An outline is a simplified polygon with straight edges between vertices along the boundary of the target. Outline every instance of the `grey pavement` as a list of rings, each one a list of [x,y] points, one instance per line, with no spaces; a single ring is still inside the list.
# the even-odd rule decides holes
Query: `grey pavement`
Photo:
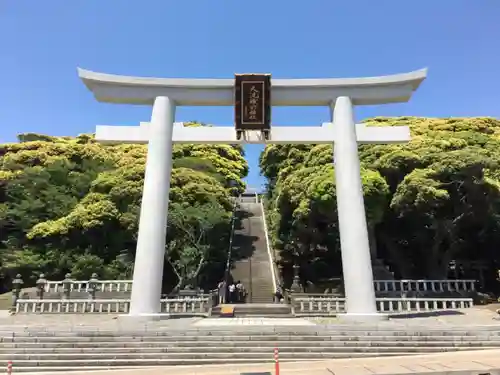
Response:
[[[137,329],[144,327],[181,330],[188,329],[225,327],[229,329],[236,328],[267,326],[301,326],[306,327],[323,326],[336,327],[340,328],[353,325],[340,322],[334,317],[299,318],[175,318],[164,320],[147,322],[124,319],[115,314],[47,314],[43,315],[37,314],[23,314],[8,316],[0,314],[0,329],[4,330],[8,328],[17,329],[32,329],[42,328],[46,330],[57,329],[57,330],[102,329],[108,330]],[[406,327],[435,329],[452,327],[472,329],[480,327],[500,328],[500,320],[496,320],[497,314],[487,309],[478,307],[467,309],[432,313],[414,314],[409,317],[403,315],[384,321],[364,325],[360,323],[359,327],[402,328]]]

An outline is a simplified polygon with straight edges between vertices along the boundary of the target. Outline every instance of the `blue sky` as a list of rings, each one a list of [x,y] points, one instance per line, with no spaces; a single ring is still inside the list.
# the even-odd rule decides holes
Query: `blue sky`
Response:
[[[254,72],[269,73],[278,78],[346,77],[393,74],[429,67],[429,76],[410,103],[356,108],[357,119],[375,116],[397,116],[406,115],[440,117],[457,116],[500,116],[500,0],[427,0],[413,1],[391,0],[310,0],[306,1],[288,0],[179,0],[0,0],[0,142],[14,141],[17,133],[34,132],[56,135],[73,135],[93,131],[96,124],[135,125],[150,118],[151,108],[98,103],[79,80],[76,71],[77,67],[109,73],[143,76],[232,78],[235,72]],[[273,109],[273,123],[284,125],[317,125],[329,119],[327,108],[286,108]],[[233,108],[183,107],[177,111],[177,121],[195,120],[216,124],[233,124]],[[259,177],[258,156],[263,147],[251,145],[246,148],[250,167],[249,184],[256,186],[264,181]]]

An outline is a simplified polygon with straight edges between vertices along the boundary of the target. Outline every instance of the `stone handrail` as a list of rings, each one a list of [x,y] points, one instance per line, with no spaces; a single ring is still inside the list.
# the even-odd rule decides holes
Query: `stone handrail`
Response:
[[[224,278],[227,284],[229,281],[229,277],[231,273],[232,261],[233,240],[235,228],[236,216],[236,212],[238,208],[238,204],[236,199],[234,199],[231,220],[231,225],[229,239],[228,250],[226,258],[226,263],[224,275]]]
[[[275,254],[273,249],[272,249],[269,232],[268,231],[266,213],[262,200],[259,202],[262,214],[262,221],[266,244],[266,248],[270,264],[270,269],[272,280],[274,292],[276,292],[278,285],[282,285],[281,276],[277,266]]]
[[[477,281],[472,279],[424,280],[414,280],[409,279],[405,280],[374,280],[375,291],[380,292],[385,292],[396,291],[407,292],[411,291],[416,292],[473,292],[476,290],[475,286]],[[132,289],[132,280],[98,280],[99,291],[104,292],[130,292]],[[87,280],[73,280],[70,284],[70,291],[84,292],[88,292],[92,287]],[[63,281],[55,281],[47,280],[44,286],[45,292],[52,293],[63,292],[64,286]]]
[[[20,299],[17,300],[15,312],[20,314],[39,313],[55,313],[59,314],[70,313],[116,313],[125,314],[129,312],[130,304],[130,299],[114,299],[78,300],[61,300],[57,299],[33,300]],[[162,313],[177,315],[208,315],[211,305],[211,300],[207,295],[200,298],[185,298],[161,299],[161,309]]]
[[[469,308],[474,306],[472,298],[376,298],[377,309],[379,312],[392,313],[425,312],[444,310]],[[345,298],[321,296],[305,296],[301,297],[292,297],[292,307],[295,315],[333,315],[345,312]]]
[[[131,292],[132,288],[132,280],[98,280],[99,291],[106,292]],[[89,283],[89,281],[79,281],[75,280],[70,283],[70,291],[83,292],[88,292],[93,287]],[[52,293],[63,292],[64,288],[64,284],[63,281],[53,281],[47,280],[44,288],[47,293]]]
[[[463,280],[455,280],[451,279],[443,280],[427,280],[424,279],[420,280],[375,280],[374,283],[375,291],[380,292],[400,291],[405,292],[409,291],[420,292],[474,292],[475,288],[476,280],[465,279]]]

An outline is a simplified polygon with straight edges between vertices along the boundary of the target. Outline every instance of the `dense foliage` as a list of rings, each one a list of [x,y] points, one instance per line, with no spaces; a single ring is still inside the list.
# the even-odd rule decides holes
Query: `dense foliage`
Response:
[[[405,117],[401,118],[376,118],[366,121],[369,126],[409,125],[414,139],[407,145],[363,145],[359,147],[366,207],[373,258],[381,259],[399,278],[445,278],[451,275],[479,279],[490,290],[498,284],[495,280],[500,261],[497,248],[500,243],[500,120],[485,118],[434,119]],[[89,135],[61,138],[32,134],[19,135],[20,142],[0,145],[0,287],[5,288],[16,273],[21,273],[27,284],[34,282],[34,274],[44,272],[49,279],[62,279],[67,271],[81,280],[96,271],[102,279],[129,278],[132,273],[143,181],[146,147],[142,145],[100,145]],[[230,196],[244,190],[242,179],[248,173],[248,168],[241,148],[227,145],[176,145],[174,152],[174,167],[171,184],[164,285],[167,290],[189,284],[211,287],[224,272],[232,206]],[[341,272],[332,147],[328,145],[269,145],[261,155],[261,169],[268,182],[266,201],[268,221],[273,243],[283,265],[285,278],[290,280],[293,262],[300,264],[302,278],[313,282],[341,276]],[[467,264],[486,267],[483,277],[467,268]],[[452,262],[465,265],[455,269],[455,274],[449,270]]]
[[[463,264],[481,262],[488,268],[483,281],[490,290],[495,284],[496,270],[500,261],[500,254],[497,249],[500,244],[500,121],[489,118],[455,118],[439,119],[403,117],[399,118],[376,118],[368,120],[367,124],[373,126],[409,125],[414,139],[407,145],[363,145],[359,147],[362,166],[362,176],[372,252],[372,256],[382,259],[398,277],[443,279],[449,276],[450,263]],[[341,271],[332,150],[331,145],[269,145],[260,157],[261,171],[268,180],[267,211],[275,247],[278,251],[286,273],[290,274],[290,265],[295,261],[300,264],[302,277],[313,282],[341,275]],[[457,267],[459,276],[478,278],[478,274],[471,274],[466,267]]]
[[[26,282],[32,281],[35,273],[43,272],[50,279],[62,279],[67,271],[75,278],[86,279],[93,272],[97,272],[101,279],[128,278],[132,273],[144,173],[146,145],[102,145],[95,142],[92,136],[82,135],[75,138],[61,138],[32,134],[19,135],[20,142],[0,145],[0,275],[3,289],[18,271],[22,274]],[[164,284],[170,288],[188,283],[196,283],[201,286],[209,286],[223,274],[228,246],[229,225],[232,209],[231,195],[243,190],[242,178],[247,174],[248,168],[241,148],[227,145],[175,145],[174,150],[174,167],[171,181],[169,227],[167,240]]]

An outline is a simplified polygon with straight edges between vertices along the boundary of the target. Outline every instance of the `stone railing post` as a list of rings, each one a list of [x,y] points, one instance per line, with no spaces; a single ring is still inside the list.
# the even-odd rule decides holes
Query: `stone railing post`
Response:
[[[22,287],[24,283],[22,279],[22,278],[21,274],[17,274],[15,278],[13,279],[12,284],[13,285],[12,290],[12,308],[15,312],[16,305],[21,293]]]
[[[70,295],[72,287],[72,286],[74,282],[71,278],[71,274],[69,273],[68,272],[65,276],[65,278],[62,282],[63,292],[63,299],[70,299]]]
[[[36,285],[37,291],[36,291],[38,299],[43,299],[47,282],[46,278],[45,280],[45,276],[42,272],[42,274],[40,274],[38,280],[36,281]]]
[[[88,291],[90,299],[95,300],[96,296],[96,292],[99,291],[99,284],[98,275],[95,273],[94,272],[91,276],[91,278],[88,282]]]
[[[291,288],[292,293],[299,293],[302,291],[301,289],[299,272],[300,270],[300,266],[296,263],[294,263],[293,268],[293,274],[294,272],[293,280]]]

